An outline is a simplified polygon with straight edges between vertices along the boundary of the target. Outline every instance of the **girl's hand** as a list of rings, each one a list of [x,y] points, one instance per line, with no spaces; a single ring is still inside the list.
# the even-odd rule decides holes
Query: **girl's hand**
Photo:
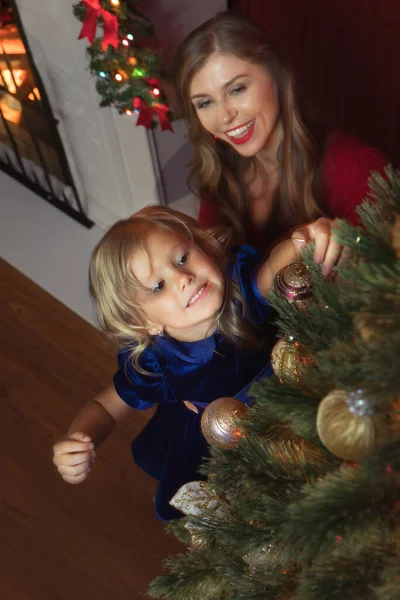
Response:
[[[66,439],[61,440],[53,446],[53,462],[56,466],[60,474],[65,481],[72,484],[76,484],[85,480],[89,474],[91,465],[94,460],[96,455],[92,441],[90,437],[84,433],[80,432],[75,432]]]
[[[322,273],[325,277],[330,274],[334,266],[339,262],[348,257],[349,252],[347,248],[344,248],[333,239],[332,235],[332,229],[334,224],[334,220],[322,217],[315,221],[296,229],[292,235],[292,240],[296,242],[297,247],[303,246],[310,242],[315,242],[314,261],[318,264],[323,264],[322,269]]]
[[[188,409],[197,414],[199,414],[199,411],[197,407],[190,401],[183,401],[183,402]]]

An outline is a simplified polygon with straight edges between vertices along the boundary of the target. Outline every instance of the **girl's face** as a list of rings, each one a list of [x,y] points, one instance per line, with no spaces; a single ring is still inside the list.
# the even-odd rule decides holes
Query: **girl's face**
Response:
[[[247,157],[256,155],[276,144],[275,135],[279,119],[279,110],[276,86],[274,80],[264,67],[238,58],[232,55],[214,53],[193,79],[189,90],[190,97],[202,126],[213,135],[228,143],[240,154]]]
[[[148,331],[153,335],[161,329],[176,339],[184,341],[196,341],[204,338],[212,333],[215,326],[215,315],[222,305],[224,298],[224,280],[221,271],[198,246],[183,236],[151,225],[146,235],[145,250],[138,250],[131,259],[130,267],[133,274],[144,288],[140,290],[138,300],[148,319]]]

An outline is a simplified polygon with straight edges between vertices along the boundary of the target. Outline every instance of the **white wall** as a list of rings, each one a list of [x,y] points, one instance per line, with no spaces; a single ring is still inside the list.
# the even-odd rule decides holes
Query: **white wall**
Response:
[[[98,108],[99,97],[95,89],[95,83],[88,70],[88,62],[85,54],[86,40],[77,41],[81,24],[72,13],[72,0],[43,0],[36,2],[29,0],[19,0],[17,4],[20,15],[36,65],[41,76],[56,117],[59,121],[59,129],[73,173],[89,217],[98,223],[108,225],[147,204],[159,202],[146,129],[135,126],[136,116],[120,116],[114,109]]]
[[[219,12],[226,9],[226,0],[146,0],[141,7],[143,11],[152,21],[155,27],[156,33],[162,47],[167,68],[175,54],[178,45],[190,31]],[[154,130],[154,136],[156,145],[163,188],[167,203],[177,207],[182,205],[190,207],[191,211],[196,211],[197,205],[187,186],[186,181],[189,173],[188,164],[191,160],[192,148],[187,138],[185,125],[183,121],[173,122],[175,134]]]
[[[20,271],[88,321],[93,322],[93,314],[88,292],[88,268],[90,253],[103,233],[102,227],[96,226],[89,230],[78,223],[4,173],[0,172],[0,256]]]

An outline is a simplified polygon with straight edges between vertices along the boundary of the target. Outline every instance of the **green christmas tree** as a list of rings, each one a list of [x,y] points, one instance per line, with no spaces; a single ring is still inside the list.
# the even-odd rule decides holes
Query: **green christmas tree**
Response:
[[[280,329],[284,340],[274,356],[277,375],[254,384],[251,391],[256,403],[238,423],[244,437],[231,451],[212,447],[211,457],[203,468],[208,475],[207,492],[215,500],[198,516],[188,516],[170,526],[189,547],[186,553],[167,561],[168,574],[158,577],[150,587],[150,597],[177,600],[400,600],[400,209],[400,173],[387,166],[385,179],[375,174],[371,184],[373,202],[367,201],[359,208],[363,226],[355,228],[343,221],[338,222],[337,239],[352,250],[351,258],[339,266],[334,281],[326,281],[312,259],[312,248],[306,250],[303,259],[312,275],[313,297],[301,306],[290,303],[276,291],[272,295],[272,302],[278,311]]]

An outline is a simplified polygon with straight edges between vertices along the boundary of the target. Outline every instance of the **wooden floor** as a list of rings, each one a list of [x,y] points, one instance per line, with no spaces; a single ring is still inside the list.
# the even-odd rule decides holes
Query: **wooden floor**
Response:
[[[97,460],[87,481],[77,486],[66,484],[59,477],[52,463],[52,444],[65,430],[78,409],[109,382],[115,367],[114,353],[95,329],[0,259],[0,478],[1,513],[0,518],[0,596],[2,600],[130,600],[142,597],[151,579],[160,572],[163,557],[183,549],[174,538],[167,536],[153,509],[154,482],[137,468],[130,456],[130,441],[143,426],[149,414],[132,411],[132,418],[116,431],[98,452]]]

